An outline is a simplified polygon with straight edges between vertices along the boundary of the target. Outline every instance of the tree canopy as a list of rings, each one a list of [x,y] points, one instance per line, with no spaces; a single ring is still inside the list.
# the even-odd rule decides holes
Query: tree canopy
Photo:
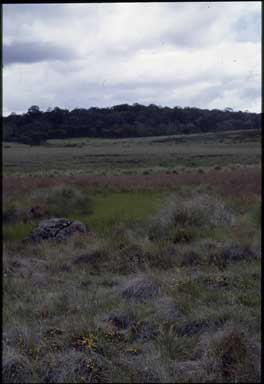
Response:
[[[41,111],[39,107],[35,105],[31,106],[26,113],[20,115],[12,113],[8,116],[3,118],[3,140],[8,141],[15,141],[34,145],[43,143],[48,139],[83,137],[118,138],[185,134],[231,130],[254,129],[261,127],[261,114],[244,112],[234,112],[231,108],[227,108],[223,111],[216,109],[211,110],[187,107],[183,108],[177,106],[173,108],[159,106],[152,104],[146,106],[136,103],[132,105],[125,104],[117,105],[107,108],[98,108],[92,107],[88,109],[76,108],[71,111],[57,107]]]

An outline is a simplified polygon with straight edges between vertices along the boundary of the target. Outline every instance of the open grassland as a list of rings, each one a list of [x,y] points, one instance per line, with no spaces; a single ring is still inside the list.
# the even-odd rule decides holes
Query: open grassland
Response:
[[[52,140],[43,146],[32,147],[22,144],[4,143],[3,152],[4,174],[9,175],[23,175],[28,174],[41,176],[46,175],[56,176],[61,175],[89,175],[152,174],[163,172],[185,172],[185,168],[189,169],[201,167],[206,171],[209,167],[221,167],[231,165],[251,165],[260,163],[261,157],[260,131],[254,130],[250,131],[228,132],[218,134],[211,134],[180,136],[174,136],[147,138],[140,138],[113,140],[105,139],[90,139]]]
[[[172,137],[144,139],[142,146],[162,146],[168,166],[162,171],[143,173],[147,167],[131,169],[128,163],[112,163],[106,175],[102,175],[104,167],[101,157],[96,157],[95,172],[90,174],[88,164],[84,165],[83,174],[70,176],[64,151],[64,168],[58,162],[61,176],[51,175],[34,161],[26,151],[21,157],[27,166],[23,170],[16,159],[13,174],[9,169],[5,158],[5,175],[3,179],[3,286],[3,361],[2,374],[4,382],[82,383],[123,382],[260,382],[260,334],[261,216],[261,169],[259,165],[260,148],[255,135],[253,141],[237,143],[240,149],[234,164],[226,154],[220,158],[227,163],[211,162],[212,157],[206,156],[203,164],[188,166],[188,152],[185,146],[185,170],[179,167],[177,173],[166,174],[170,166],[167,143],[145,144],[157,140],[176,140]],[[40,220],[48,217],[65,217],[82,221],[88,228],[87,234],[76,235],[64,242],[23,243],[24,239]],[[97,141],[98,148],[115,148],[122,148],[122,141]],[[54,147],[48,159],[45,147],[39,147],[42,154],[54,167],[56,151]],[[209,144],[210,135],[203,136],[212,155],[224,143]],[[226,132],[221,139],[233,141],[230,145],[225,142],[225,148],[231,155],[234,137]],[[194,136],[185,140],[193,140],[189,148],[202,148],[201,139]],[[134,152],[140,145],[140,139],[129,139],[128,143],[135,141]],[[128,152],[135,159],[144,155],[143,148],[137,154]],[[29,215],[30,209],[38,206],[37,215]],[[154,170],[155,155],[147,159]],[[56,141],[56,148],[70,144]],[[88,144],[86,150],[95,151],[96,147]],[[27,147],[28,152],[38,149]],[[79,148],[65,147],[71,151]],[[248,146],[248,152],[240,151]]]

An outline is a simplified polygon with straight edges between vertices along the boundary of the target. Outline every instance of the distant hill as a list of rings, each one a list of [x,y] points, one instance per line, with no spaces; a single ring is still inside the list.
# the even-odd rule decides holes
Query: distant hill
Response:
[[[183,108],[179,107],[170,108],[153,105],[145,106],[136,103],[132,105],[124,104],[106,108],[75,109],[71,111],[57,107],[50,109],[45,112],[41,111],[38,106],[31,106],[26,113],[20,115],[12,114],[3,118],[3,140],[19,142],[29,144],[40,144],[49,139],[84,137],[117,138],[154,136],[211,132],[250,129],[256,129],[261,127],[261,113],[235,112],[228,107],[224,111],[215,109],[211,110],[187,107]]]

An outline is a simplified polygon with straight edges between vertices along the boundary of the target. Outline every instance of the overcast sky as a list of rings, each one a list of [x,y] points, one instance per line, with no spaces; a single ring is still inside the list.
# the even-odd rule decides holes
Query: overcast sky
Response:
[[[192,106],[209,109],[230,107],[236,110],[261,112],[261,1],[239,2],[138,3],[98,4],[7,4],[3,6],[3,114],[26,112],[31,105],[39,105],[42,111],[55,106],[70,109],[109,106],[126,103],[155,104],[165,106]]]

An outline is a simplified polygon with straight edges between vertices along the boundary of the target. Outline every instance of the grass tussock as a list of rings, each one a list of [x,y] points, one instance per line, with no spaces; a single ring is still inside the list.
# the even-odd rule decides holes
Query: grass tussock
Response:
[[[24,355],[18,352],[14,349],[9,347],[5,349],[3,354],[2,369],[2,379],[4,383],[16,383],[29,382],[34,380],[34,374],[30,360]]]
[[[163,192],[128,192],[92,194],[85,186],[85,179],[79,180],[79,185],[66,186],[55,179],[50,190],[50,180],[35,181],[35,185],[23,206],[18,196],[9,196],[9,206],[16,207],[5,216],[3,258],[3,382],[37,382],[50,383],[73,382],[77,383],[138,382],[260,382],[260,238],[259,205],[255,197],[247,198],[247,204],[243,205],[240,197],[221,196],[200,186],[198,190],[188,186],[169,196]],[[45,212],[54,215],[76,217],[88,224],[89,233],[74,236],[56,245],[49,240],[36,244],[21,242],[28,229],[37,224],[41,217],[22,219],[26,209],[36,207],[37,201]],[[17,214],[17,207],[24,212]],[[27,181],[21,188],[27,189]],[[207,173],[198,176],[206,178]],[[224,170],[216,174],[222,176]]]
[[[210,337],[209,338],[206,350],[204,350],[202,360],[208,378],[220,382],[258,382],[260,379],[260,366],[258,356],[258,350],[259,346],[250,340],[250,337],[246,336],[244,332],[235,325],[226,327]]]
[[[211,230],[218,228],[222,228],[226,229],[231,227],[235,222],[235,218],[233,214],[224,204],[221,200],[206,194],[198,194],[188,200],[184,200],[181,196],[171,197],[165,207],[161,209],[159,213],[150,220],[149,225],[149,238],[154,241],[167,240],[171,241],[174,243],[189,243],[203,236],[203,231],[206,235]]]

